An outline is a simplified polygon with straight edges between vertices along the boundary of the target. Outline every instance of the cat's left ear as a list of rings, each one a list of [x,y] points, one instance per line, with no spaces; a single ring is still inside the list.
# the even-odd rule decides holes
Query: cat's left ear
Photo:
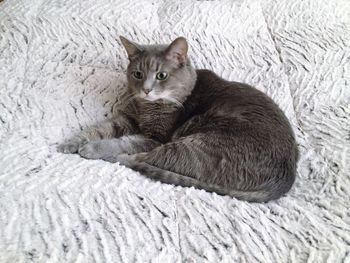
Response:
[[[183,37],[178,37],[171,43],[165,51],[165,58],[175,63],[180,66],[181,66],[185,63],[187,59],[188,45],[186,39]]]

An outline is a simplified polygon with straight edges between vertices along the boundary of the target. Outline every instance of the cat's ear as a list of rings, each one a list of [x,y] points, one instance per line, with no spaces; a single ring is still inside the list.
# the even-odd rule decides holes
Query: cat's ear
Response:
[[[140,45],[137,44],[129,40],[122,36],[119,37],[121,41],[127,52],[129,59],[131,60],[141,53],[143,51]]]
[[[166,59],[176,63],[176,64],[180,66],[182,65],[186,62],[187,58],[188,46],[186,39],[183,37],[178,37],[169,45],[165,51],[165,57]]]

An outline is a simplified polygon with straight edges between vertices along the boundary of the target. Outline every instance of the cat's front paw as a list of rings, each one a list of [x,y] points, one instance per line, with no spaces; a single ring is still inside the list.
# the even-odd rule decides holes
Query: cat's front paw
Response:
[[[63,153],[77,153],[81,143],[77,142],[70,141],[62,144],[57,147],[57,151]]]
[[[103,159],[104,154],[103,151],[101,143],[98,141],[92,141],[94,142],[89,142],[82,146],[78,148],[78,154],[82,157],[86,158],[87,159]]]

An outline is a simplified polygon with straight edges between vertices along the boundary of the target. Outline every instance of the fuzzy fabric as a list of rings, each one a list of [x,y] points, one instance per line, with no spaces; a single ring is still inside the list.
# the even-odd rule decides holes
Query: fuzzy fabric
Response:
[[[147,0],[129,1],[103,0],[5,0],[0,3],[0,262],[350,262],[350,2],[341,0],[290,0],[202,1]],[[176,187],[152,181],[120,165],[97,160],[85,160],[76,155],[59,154],[56,150],[57,145],[82,128],[111,116],[112,110],[126,84],[125,72],[128,60],[119,40],[119,34],[140,43],[168,43],[180,34],[188,39],[190,46],[190,55],[196,68],[211,69],[224,78],[248,83],[267,93],[281,106],[293,124],[301,152],[297,180],[291,192],[279,200],[263,204],[249,203],[191,188]]]

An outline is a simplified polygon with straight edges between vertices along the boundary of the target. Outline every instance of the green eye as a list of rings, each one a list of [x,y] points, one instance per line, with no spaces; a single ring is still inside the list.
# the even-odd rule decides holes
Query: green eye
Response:
[[[132,72],[133,77],[137,79],[142,79],[143,77],[143,73],[140,71],[136,71]]]
[[[169,75],[165,72],[158,72],[156,75],[156,79],[159,80],[165,80],[168,76]]]

